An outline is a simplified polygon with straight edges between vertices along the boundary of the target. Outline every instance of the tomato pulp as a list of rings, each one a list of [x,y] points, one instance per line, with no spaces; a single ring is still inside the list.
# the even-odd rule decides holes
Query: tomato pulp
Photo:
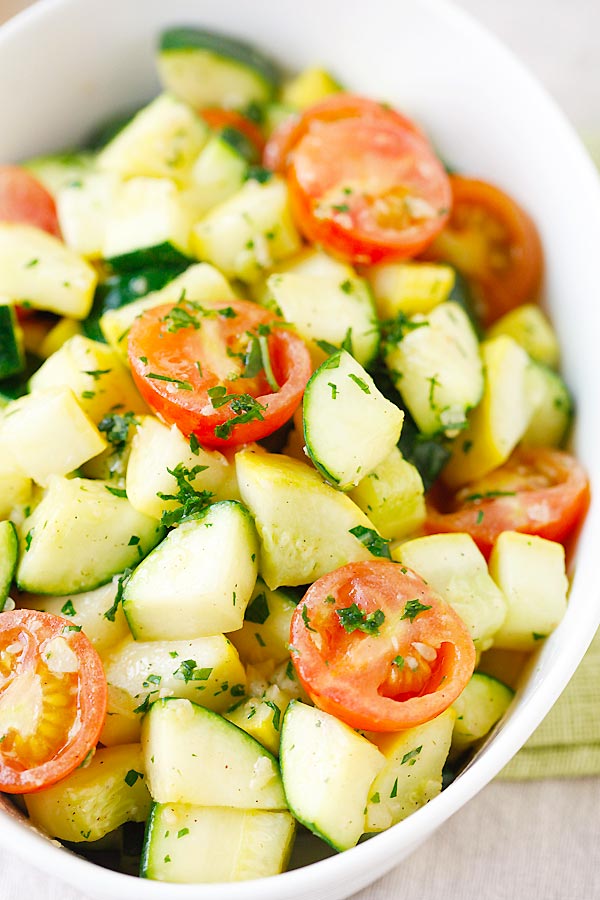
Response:
[[[107,685],[101,661],[87,637],[64,619],[44,612],[21,609],[1,613],[0,618],[0,790],[10,793],[31,793],[49,786],[71,773],[95,747],[104,723],[107,701]]]
[[[311,586],[293,614],[291,628],[292,657],[299,679],[316,706],[334,715],[354,728],[383,732],[406,729],[423,723],[442,713],[462,691],[472,674],[475,663],[475,649],[468,630],[454,610],[429,588],[420,576],[400,564],[380,559],[372,562],[352,563],[322,577]]]

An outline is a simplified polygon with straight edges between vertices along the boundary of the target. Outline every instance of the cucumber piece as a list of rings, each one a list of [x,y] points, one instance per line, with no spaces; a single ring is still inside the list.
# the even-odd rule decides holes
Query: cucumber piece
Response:
[[[140,421],[134,435],[127,470],[126,481],[127,495],[135,509],[159,520],[163,513],[176,509],[178,505],[176,500],[165,499],[163,495],[172,496],[177,495],[177,480],[171,473],[179,466],[180,470],[190,472],[196,466],[200,466],[202,470],[186,479],[195,491],[210,491],[214,494],[229,481],[234,468],[224,455],[217,451],[209,451],[197,446],[193,451],[177,427],[165,425],[153,416],[144,416]]]
[[[454,489],[482,477],[505,462],[524,433],[531,415],[530,399],[526,382],[529,359],[526,353],[512,338],[501,336],[481,343],[481,351],[485,372],[485,385],[482,400],[469,417],[468,426],[454,442],[451,456],[443,472],[443,479],[450,488]]]
[[[46,360],[30,380],[30,389],[34,392],[45,391],[55,388],[70,387],[77,399],[79,405],[94,423],[98,423],[111,412],[118,410],[121,414],[125,412],[142,413],[147,409],[134,384],[130,374],[115,351],[103,344],[77,334],[64,343],[60,349]]]
[[[485,559],[470,535],[460,533],[456,534],[436,534],[406,542],[391,552],[395,560],[416,571],[458,614],[467,626],[478,651],[486,651],[494,641],[494,636],[502,626],[507,612],[506,600],[490,576]]]
[[[228,277],[234,277],[251,284],[260,279],[265,270],[272,268],[278,262],[292,256],[300,250],[301,242],[289,210],[287,185],[279,176],[274,176],[263,184],[249,179],[236,194],[210,211],[192,230],[192,247],[197,258],[211,262]]]
[[[297,598],[290,592],[283,589],[271,590],[262,579],[258,578],[245,614],[243,628],[228,635],[245,663],[257,664],[271,659],[278,663],[290,658],[288,647],[292,614],[297,604]]]
[[[404,459],[399,449],[395,447],[384,459],[349,492],[349,496],[369,518],[382,537],[391,540],[401,540],[418,531],[425,521],[425,506],[423,481],[416,467]]]
[[[340,84],[324,69],[317,67],[312,67],[304,70],[293,79],[285,84],[281,91],[281,102],[294,108],[301,110],[308,108],[328,97],[343,90]]]
[[[165,30],[161,36],[157,61],[159,76],[164,87],[192,107],[198,109],[209,106],[240,108],[253,102],[262,103],[271,99],[279,82],[279,72],[273,62],[252,46],[222,34],[189,27],[178,27]]]
[[[485,334],[488,339],[503,335],[513,338],[536,361],[553,369],[558,366],[560,354],[559,342],[550,322],[543,312],[538,306],[531,304],[525,304],[514,309],[504,315],[491,326]]]
[[[185,640],[242,628],[244,614],[256,581],[258,544],[255,527],[247,510],[237,501],[222,501],[211,506],[202,514],[171,531],[165,540],[138,568],[126,586],[123,597],[123,606],[132,632],[136,640]],[[170,601],[165,606],[165,596]]]
[[[566,385],[558,374],[546,366],[532,360],[526,371],[526,388],[530,396],[533,411],[521,440],[522,444],[526,446],[549,447],[559,447],[563,446],[569,433],[574,411],[572,398]]]
[[[283,585],[293,586],[311,583],[323,575],[350,562],[372,559],[370,552],[350,531],[358,527],[372,529],[372,523],[347,496],[323,482],[319,474],[306,464],[279,454],[259,453],[246,449],[237,452],[235,459],[239,488],[242,499],[253,515],[260,540],[260,574],[271,590]]]
[[[293,814],[302,824],[337,850],[345,850],[355,845],[364,831],[364,814],[371,784],[385,764],[385,757],[371,742],[331,715],[297,701],[291,701],[283,720],[280,755],[282,775],[286,799]]]
[[[134,320],[147,309],[166,303],[175,303],[181,298],[183,291],[188,299],[201,302],[217,301],[235,297],[230,284],[219,271],[212,266],[200,263],[189,267],[181,274],[169,281],[164,287],[120,308],[107,310],[100,319],[100,327],[107,342],[125,358],[127,358],[127,334]]]
[[[196,160],[191,173],[191,186],[187,192],[195,214],[199,219],[214,207],[227,200],[242,188],[248,171],[248,160],[232,144],[221,135],[214,135],[207,143]]]
[[[18,538],[16,529],[14,525],[10,520],[0,521],[0,613],[4,608],[5,604],[10,592],[11,587],[16,571],[18,556]]]
[[[114,201],[108,212],[101,256],[105,258],[114,271],[123,271],[125,265],[134,265],[130,255],[142,249],[142,259],[145,264],[162,256],[178,261],[189,250],[189,235],[192,222],[190,212],[183,204],[182,197],[171,179],[139,176],[122,183],[116,192]]]
[[[93,259],[101,257],[106,238],[106,229],[112,205],[115,201],[119,187],[119,179],[112,173],[92,172],[68,183],[59,190],[56,198],[57,212],[62,235],[66,244],[77,253],[86,258]]]
[[[113,493],[114,488],[106,483],[79,478],[64,478],[52,475],[40,502],[20,528],[20,557],[17,573],[17,584],[21,590],[36,593],[65,595],[90,590],[110,580],[113,575],[133,566],[159,542],[165,532],[154,520],[135,511],[126,499]],[[132,536],[139,537],[139,542],[131,542]]]
[[[25,368],[25,359],[22,330],[19,325],[14,307],[10,305],[0,305],[0,380],[23,372]]]
[[[400,312],[409,317],[416,314],[428,315],[435,307],[448,300],[455,282],[455,273],[453,268],[448,265],[416,262],[384,263],[370,268],[366,273],[373,291],[378,315],[382,319],[394,319]]]
[[[366,815],[365,830],[370,833],[384,830],[404,819],[438,795],[442,789],[442,769],[448,755],[456,716],[454,710],[450,709],[425,724],[396,733],[368,735],[385,757],[385,765],[370,786]]]
[[[98,168],[103,171],[114,173],[123,178],[134,178],[138,176],[146,176],[151,178],[182,179],[188,176],[192,165],[208,138],[209,129],[200,117],[196,115],[190,107],[169,94],[163,93],[136,114],[133,118],[104,148],[97,157]]]
[[[173,883],[195,883],[235,882],[275,875],[285,870],[290,855],[295,834],[295,823],[293,817],[285,811],[246,810],[196,806],[188,804],[160,804],[154,803],[148,822],[140,869],[141,877]]]
[[[51,476],[68,474],[105,449],[107,444],[95,425],[81,408],[72,390],[67,387],[51,387],[22,397],[10,404],[1,425],[3,443],[9,450],[24,472],[40,485],[46,485]]]
[[[27,170],[39,180],[52,196],[56,197],[61,189],[71,184],[77,183],[85,176],[94,170],[95,158],[94,154],[83,151],[78,151],[49,155],[30,159],[20,163],[21,167]]]
[[[498,647],[511,650],[532,650],[557,627],[565,614],[567,602],[568,582],[565,570],[565,550],[561,544],[535,536],[507,531],[500,535],[493,549],[489,562],[490,574],[505,595],[508,607],[505,621],[494,637],[494,644]]]
[[[282,718],[292,698],[289,694],[283,691],[276,685],[270,685],[262,697],[251,697],[235,704],[229,711],[224,713],[224,717],[257,740],[263,746],[277,757],[279,753]]]
[[[9,223],[0,223],[0,295],[16,301],[26,301],[34,308],[80,319],[87,316],[91,308],[97,277],[95,270],[72,250],[68,248],[56,237],[29,225]]]
[[[356,276],[316,275],[293,271],[270,275],[266,283],[266,294],[264,305],[274,303],[286,321],[294,325],[299,334],[308,344],[313,359],[320,365],[331,350],[320,346],[320,342],[348,350],[362,366],[368,366],[378,351],[379,343],[379,330],[372,298],[366,282]]]
[[[403,413],[379,392],[372,379],[362,366],[346,351],[339,351],[329,357],[310,378],[304,393],[303,410],[306,450],[314,465],[330,483],[334,484],[341,490],[348,490],[358,484],[360,480],[382,462],[395,446],[401,433]]]
[[[493,676],[476,671],[462,692],[452,705],[457,716],[452,737],[452,754],[455,758],[477,741],[489,733],[494,726],[502,717],[510,705],[514,696],[514,690]]]
[[[105,613],[114,607],[119,581],[116,577],[107,583],[91,591],[57,596],[22,594],[19,598],[19,606],[44,611],[64,618],[73,625],[80,626],[98,653],[103,656],[120,642],[130,635],[129,628],[120,604],[114,609],[114,616],[107,617]]]
[[[168,698],[155,701],[142,725],[142,743],[149,787],[152,798],[160,803],[190,803],[195,805],[232,807],[239,809],[287,809],[279,769],[275,758],[251,737],[216,713],[183,699]]]
[[[436,307],[427,317],[416,316],[407,323],[404,318],[398,321],[401,337],[396,341],[394,331],[388,336],[385,348],[385,362],[400,393],[421,432],[426,435],[441,433],[452,436],[465,427],[467,412],[479,403],[483,390],[483,372],[477,339],[467,315],[456,303],[446,302]]]
[[[52,787],[24,797],[31,822],[52,837],[76,843],[98,840],[128,821],[141,822],[146,820],[150,811],[151,801],[145,781],[142,753],[139,743],[98,750],[87,767],[80,767]]]

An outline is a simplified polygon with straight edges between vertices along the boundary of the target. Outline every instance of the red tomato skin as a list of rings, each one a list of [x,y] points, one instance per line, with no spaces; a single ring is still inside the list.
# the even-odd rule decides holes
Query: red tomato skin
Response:
[[[548,448],[520,448],[511,459],[525,466],[537,467],[554,475],[557,480],[552,486],[530,490],[518,490],[515,496],[498,497],[467,504],[456,511],[445,512],[441,510],[439,489],[434,488],[428,497],[425,529],[428,534],[443,533],[469,533],[487,559],[499,535],[504,531],[515,531],[565,543],[583,519],[590,500],[589,482],[583,468],[577,460],[569,454]]]
[[[330,713],[354,728],[379,732],[395,732],[427,722],[448,708],[465,687],[474,670],[476,654],[468,629],[453,609],[434,593],[416,573],[386,559],[371,562],[351,563],[322,577],[312,585],[294,612],[290,631],[291,655],[300,682],[317,707]],[[388,610],[387,616],[397,619],[407,601],[416,598],[429,608],[417,615],[400,638],[400,648],[406,642],[437,642],[438,657],[427,684],[412,696],[396,699],[381,694],[379,688],[385,681],[398,650],[398,643],[390,643],[383,635],[371,636],[354,633],[349,637],[334,616],[336,604],[329,604],[326,597],[334,597],[344,607],[353,599],[366,614],[380,607]]]
[[[79,661],[78,680],[78,719],[81,724],[75,736],[71,737],[57,756],[45,763],[30,769],[17,770],[3,759],[0,744],[0,790],[12,794],[34,793],[49,787],[68,775],[78,767],[97,743],[105,720],[108,692],[106,679],[100,658],[87,637],[81,632],[68,632],[68,644],[75,652]],[[0,614],[0,636],[7,631],[25,631],[31,637],[24,669],[35,663],[39,651],[35,643],[41,631],[45,639],[61,636],[69,623],[63,618],[37,610],[17,609]]]
[[[54,199],[42,184],[27,171],[16,166],[5,165],[0,167],[0,221],[29,224],[39,228],[59,238],[61,234]]]
[[[169,384],[146,377],[147,372],[157,370],[153,365],[145,334],[146,322],[157,323],[174,305],[170,304],[150,310],[135,323],[130,332],[128,350],[134,380],[143,398],[159,417],[169,424],[175,424],[187,438],[193,433],[202,445],[221,450],[258,440],[272,433],[289,420],[301,402],[305,386],[311,374],[310,356],[305,344],[297,335],[285,328],[274,328],[268,338],[269,353],[275,376],[281,386],[279,392],[247,390],[247,379],[227,383],[232,392],[250,392],[260,404],[267,407],[262,420],[257,419],[235,426],[229,438],[216,437],[214,430],[234,416],[227,405],[214,410],[206,391],[222,382],[213,374],[204,372],[201,376],[193,363],[194,357],[180,359],[177,374],[178,378],[189,381],[195,390],[174,392]],[[227,299],[221,306],[233,308],[246,322],[249,329],[276,321],[276,317],[266,309],[248,301]],[[148,365],[141,359],[149,359]]]

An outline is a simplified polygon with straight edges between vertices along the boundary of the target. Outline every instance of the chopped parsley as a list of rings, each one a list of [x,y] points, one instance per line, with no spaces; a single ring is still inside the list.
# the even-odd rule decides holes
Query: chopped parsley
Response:
[[[128,542],[128,546],[134,546],[139,545],[140,541],[140,537],[136,535],[132,535],[129,540]]]
[[[532,636],[534,641],[537,641],[545,639],[548,636],[545,634],[534,632],[532,632]]]
[[[346,213],[350,211],[350,206],[346,203],[339,204],[332,204],[332,210],[339,213]]]
[[[29,269],[34,267],[38,265],[39,264],[39,260],[38,258],[34,258],[25,264],[25,268]]]
[[[177,838],[179,839],[189,834],[189,828],[185,827],[181,829],[180,829],[177,834]]]
[[[92,377],[96,381],[100,379],[103,375],[108,374],[113,370],[111,369],[98,369],[94,370],[84,370],[83,373]]]
[[[126,773],[124,780],[127,785],[131,787],[136,783],[138,779],[143,779],[145,775],[133,769],[131,769]]]
[[[302,614],[301,614],[303,622],[307,630],[314,632],[317,630],[311,626],[307,607],[304,603],[302,610]]]
[[[427,327],[429,323],[426,321],[416,321],[412,319],[403,312],[399,312],[393,319],[386,320],[381,323],[381,329],[384,353],[387,348],[387,344],[393,346],[401,342],[408,333],[422,327]]]
[[[71,617],[76,615],[76,611],[71,600],[67,600],[61,609],[61,614],[67,616]]]
[[[375,530],[367,528],[363,526],[357,526],[349,530],[349,533],[356,537],[370,552],[374,556],[391,559],[389,546],[390,541],[381,537]]]
[[[213,492],[204,490],[199,491],[193,486],[192,481],[197,474],[207,469],[205,465],[198,465],[188,468],[183,463],[179,463],[172,469],[167,468],[167,472],[175,478],[178,492],[170,494],[162,492],[156,492],[159,499],[176,502],[178,505],[175,509],[162,511],[161,524],[168,527],[187,521],[198,516],[209,506],[213,496]]]
[[[117,587],[114,601],[112,605],[104,614],[104,618],[114,623],[119,604],[122,602],[125,586],[132,573],[132,568],[126,568],[122,574],[118,577]]]
[[[96,395],[95,391],[88,390],[81,392],[81,397],[84,399],[93,399]]]
[[[123,414],[111,414],[103,417],[97,428],[106,435],[106,439],[112,444],[115,451],[121,452],[124,448],[128,438],[130,428],[136,425],[137,421],[133,412],[130,411]]]
[[[348,377],[360,388],[360,390],[367,394],[371,393],[370,389],[366,382],[360,377],[353,373],[349,373]]]
[[[258,624],[264,624],[270,614],[266,593],[262,592],[255,596],[246,609],[245,618],[248,621]]]
[[[150,379],[171,383],[176,385],[180,390],[193,391],[193,387],[189,382],[167,376],[156,373],[147,373],[146,377]]]
[[[422,749],[422,745],[406,753],[403,757],[401,761],[401,765],[407,764],[414,765],[416,761],[416,758],[420,753]]]
[[[142,686],[146,688],[150,687],[151,684],[160,685],[162,678],[160,675],[150,674],[144,682]]]
[[[368,614],[366,614],[354,601],[350,606],[337,609],[335,611],[344,630],[349,633],[359,630],[364,633],[373,636],[378,636],[380,627],[383,623],[385,619],[385,614],[380,608]]]
[[[125,489],[113,487],[105,484],[105,489],[110,493],[116,497],[121,498],[127,498],[127,494]]]
[[[431,609],[431,606],[422,604],[417,598],[407,601],[402,615],[401,620],[407,619],[412,622],[416,617],[416,616],[425,611]]]
[[[200,444],[195,434],[191,433],[189,440],[190,449],[193,454],[197,456],[199,454]]]
[[[63,627],[61,633],[66,634],[73,632],[79,633],[82,629],[81,625],[70,624]]]
[[[185,301],[184,293],[181,298],[160,321],[166,323],[166,331],[170,333],[175,333],[182,329],[186,329],[191,328],[197,331],[200,327],[200,322],[197,313],[203,311],[194,305],[188,304],[186,306],[180,305]],[[196,314],[190,312],[190,308],[193,308]]]
[[[266,647],[266,644],[264,640],[261,635],[257,632],[255,632],[255,638],[260,647]]]
[[[398,787],[398,778],[396,778],[390,794],[390,799],[393,799],[397,797]]]
[[[380,802],[380,796],[379,792],[375,792],[370,799],[370,802],[374,804],[379,804]]]
[[[397,666],[398,669],[402,669],[404,665],[405,661],[403,656],[399,655],[397,655],[392,661],[395,666]]]
[[[30,548],[33,536],[33,530],[31,530],[26,534],[25,539],[25,552],[28,552]]]
[[[334,400],[337,398],[337,386],[333,383],[328,381],[328,385],[331,389],[331,399]]]
[[[262,184],[266,183],[273,177],[273,172],[261,166],[253,165],[248,167],[245,177],[245,180],[254,180]]]
[[[214,409],[218,409],[228,404],[234,416],[215,428],[214,432],[216,437],[226,440],[230,437],[235,425],[242,424],[255,420],[264,420],[262,412],[267,408],[258,402],[255,398],[248,394],[229,394],[224,386],[219,385],[209,389],[207,393]]]
[[[265,700],[264,702],[266,706],[270,707],[273,711],[272,723],[275,731],[280,731],[281,715],[281,710],[279,706],[275,702],[271,700]]]
[[[492,499],[502,497],[515,496],[517,492],[511,491],[491,490],[485,492],[469,494],[463,498],[463,502],[475,502],[488,499]]]
[[[483,510],[479,510],[476,519],[476,523],[478,526],[482,522],[484,518],[484,514]]]
[[[352,289],[352,282],[348,279],[347,279],[340,284],[340,288],[343,292],[347,294],[351,293]]]
[[[183,680],[186,684],[191,681],[208,681],[213,670],[212,667],[198,668],[195,660],[189,659],[183,661],[173,675],[177,679]]]

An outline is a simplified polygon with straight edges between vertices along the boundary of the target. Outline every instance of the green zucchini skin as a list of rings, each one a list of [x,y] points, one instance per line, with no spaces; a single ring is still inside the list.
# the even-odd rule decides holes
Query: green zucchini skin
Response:
[[[278,86],[281,80],[280,72],[276,64],[250,44],[219,33],[196,28],[191,26],[180,26],[163,31],[160,37],[159,46],[159,52],[190,50],[201,50],[210,52],[217,56],[234,61],[255,70],[265,81],[271,84],[273,89]]]
[[[114,275],[121,275],[140,272],[147,269],[169,268],[178,270],[177,275],[195,261],[184,254],[168,241],[149,247],[144,247],[111,257],[104,260]]]

